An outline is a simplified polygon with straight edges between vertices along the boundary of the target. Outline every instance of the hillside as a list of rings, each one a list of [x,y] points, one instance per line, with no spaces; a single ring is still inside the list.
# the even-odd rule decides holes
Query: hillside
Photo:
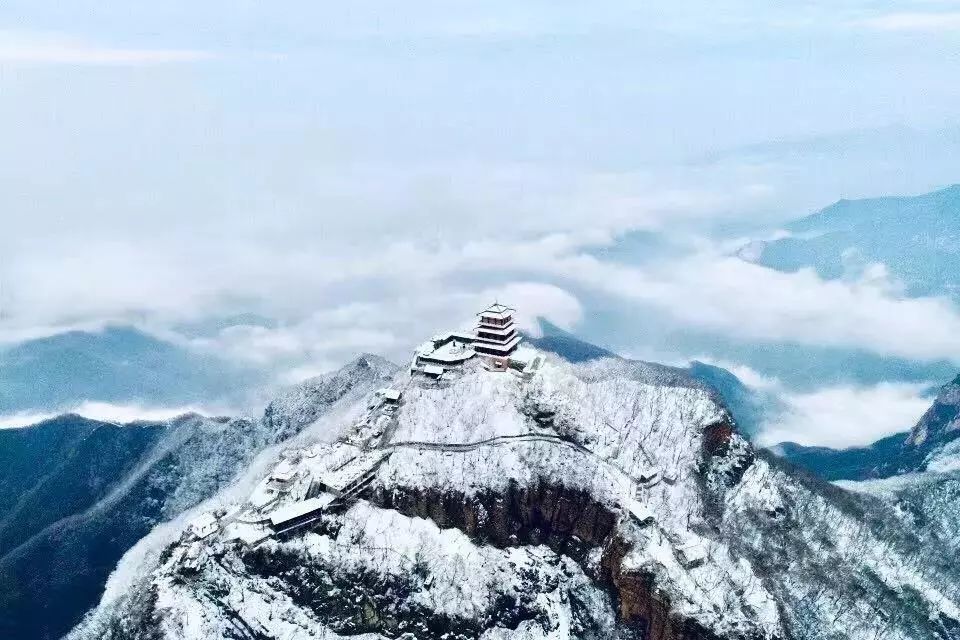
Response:
[[[313,379],[291,389],[271,404],[262,420],[215,418],[188,415],[166,423],[106,424],[68,415],[33,427],[0,432],[0,476],[5,488],[0,505],[0,637],[16,640],[42,640],[62,637],[99,598],[109,574],[124,553],[158,524],[175,518],[223,488],[264,449],[288,437],[343,401],[350,401],[376,387],[395,367],[373,356],[361,358],[334,373]],[[308,410],[290,398],[309,397]]]
[[[682,378],[692,378],[718,394],[724,405],[730,410],[742,433],[751,437],[758,433],[765,418],[768,414],[777,410],[779,406],[777,399],[770,394],[764,394],[748,387],[731,372],[721,367],[693,360],[687,367],[670,367],[660,364],[633,360],[635,366],[645,366],[650,372],[659,371],[661,375]],[[543,351],[555,354],[573,364],[608,358],[619,358],[612,351],[589,343],[545,320],[540,319],[540,336],[526,336],[528,343]]]

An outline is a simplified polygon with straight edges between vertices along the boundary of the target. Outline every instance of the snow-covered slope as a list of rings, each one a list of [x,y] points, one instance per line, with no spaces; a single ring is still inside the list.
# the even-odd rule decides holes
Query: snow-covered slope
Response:
[[[953,558],[960,554],[960,470],[943,471],[931,471],[906,474],[885,479],[856,482],[846,481],[836,483],[846,489],[878,497],[891,505],[905,524],[916,530],[920,538],[928,544],[953,548]]]
[[[123,554],[155,526],[175,518],[215,494],[251,464],[259,452],[287,438],[340,403],[351,405],[395,374],[396,367],[373,355],[359,358],[338,371],[309,380],[289,390],[271,404],[262,420],[218,418],[189,415],[164,423],[114,425],[65,416],[34,427],[2,432],[0,460],[7,463],[0,475],[5,490],[0,510],[0,637],[10,640],[36,640],[62,637],[98,600],[109,575]]]
[[[800,476],[771,456],[758,455],[738,433],[716,395],[696,381],[614,358],[573,364],[541,352],[542,365],[527,374],[487,371],[475,360],[441,383],[399,373],[391,385],[403,394],[396,408],[376,394],[303,428],[297,437],[252,466],[245,478],[210,504],[207,516],[155,538],[126,559],[99,608],[71,633],[72,640],[115,639],[285,638],[504,638],[876,638],[912,640],[955,638],[960,631],[960,576],[941,548],[923,544],[904,522],[879,502]]]

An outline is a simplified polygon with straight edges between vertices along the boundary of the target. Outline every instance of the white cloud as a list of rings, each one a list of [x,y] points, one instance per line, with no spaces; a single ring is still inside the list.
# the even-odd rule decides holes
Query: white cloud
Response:
[[[291,383],[336,368],[360,352],[373,352],[403,363],[410,357],[412,347],[440,331],[459,328],[470,330],[475,322],[475,313],[496,299],[517,306],[519,323],[525,330],[536,330],[535,318],[542,317],[564,328],[573,328],[582,317],[583,309],[578,299],[566,290],[553,285],[535,282],[518,281],[485,288],[458,287],[436,283],[422,291],[388,290],[374,301],[350,302],[316,311],[298,321],[270,327],[244,325],[228,327],[212,337],[196,339],[190,343],[193,347],[243,362],[278,371],[278,383]],[[441,272],[449,275],[449,268]]]
[[[810,269],[787,274],[727,256],[702,253],[648,269],[609,264],[587,256],[571,256],[554,261],[551,268],[594,288],[621,297],[657,307],[685,325],[753,341],[778,342],[860,349],[883,355],[926,361],[951,360],[960,363],[960,311],[947,297],[907,298],[896,295],[897,287],[886,279],[882,268],[868,269],[863,280],[854,281],[824,280]]]
[[[216,347],[244,361],[257,363],[290,362],[303,358],[333,362],[363,349],[396,355],[429,334],[467,318],[492,296],[529,310],[527,316],[546,315],[568,329],[575,326],[583,314],[576,297],[600,294],[667,315],[677,325],[751,342],[784,343],[854,349],[919,361],[960,360],[960,312],[948,298],[905,298],[880,265],[861,270],[859,278],[826,281],[810,270],[783,273],[722,254],[706,244],[695,253],[633,267],[584,253],[605,236],[581,232],[530,236],[526,239],[469,237],[460,242],[415,243],[380,234],[351,244],[349,253],[328,242],[314,247],[240,243],[228,251],[226,246],[110,245],[77,242],[56,253],[25,253],[6,290],[23,316],[10,318],[6,330],[15,332],[18,321],[25,326],[47,326],[103,319],[164,323],[203,318],[216,313],[256,312],[281,320],[277,328],[240,327],[221,335]]]
[[[53,413],[43,413],[21,412],[0,416],[0,429],[19,428],[36,424],[66,413],[73,413],[89,419],[119,424],[137,421],[166,421],[190,413],[212,416],[235,415],[234,410],[227,408],[208,408],[197,406],[167,407],[148,407],[132,404],[115,404],[103,402],[86,401],[74,407]]]
[[[583,308],[578,299],[567,291],[557,286],[532,282],[513,283],[483,292],[478,298],[486,301],[479,305],[478,309],[492,301],[497,300],[511,304],[517,308],[516,320],[520,328],[535,335],[539,332],[538,318],[543,318],[564,329],[571,330],[579,323],[583,316]]]
[[[910,429],[927,409],[933,399],[923,394],[930,386],[921,384],[884,383],[868,387],[846,386],[831,387],[808,393],[786,393],[781,396],[787,408],[782,416],[765,426],[759,437],[761,444],[770,445],[786,441],[791,441],[806,445],[828,446],[837,448],[865,445],[892,434]]]
[[[868,18],[858,23],[863,26],[880,31],[901,32],[960,32],[960,12],[895,12]]]
[[[0,63],[10,63],[111,66],[116,65],[144,65],[189,62],[214,58],[211,53],[202,51],[181,49],[150,49],[113,47],[100,45],[60,34],[37,33],[33,32],[29,33],[10,31],[0,31]]]

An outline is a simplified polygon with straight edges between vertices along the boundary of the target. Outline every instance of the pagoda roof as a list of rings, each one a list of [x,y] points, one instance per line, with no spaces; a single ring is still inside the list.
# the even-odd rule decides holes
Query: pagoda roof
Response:
[[[477,314],[479,316],[483,316],[503,318],[512,316],[512,312],[517,311],[515,309],[496,302]]]

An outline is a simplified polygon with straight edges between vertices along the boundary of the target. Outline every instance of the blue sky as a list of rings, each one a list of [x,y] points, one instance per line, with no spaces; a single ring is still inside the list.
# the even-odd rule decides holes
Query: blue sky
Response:
[[[734,367],[749,367],[736,350],[708,351],[710,342],[861,350],[875,358],[904,358],[921,368],[937,358],[960,364],[960,314],[948,301],[903,299],[882,278],[850,284],[772,273],[728,258],[738,245],[842,197],[918,193],[960,181],[960,83],[960,2],[792,2],[674,3],[642,8],[633,3],[507,2],[310,3],[196,2],[32,2],[5,2],[0,11],[0,206],[6,232],[0,238],[1,340],[9,342],[79,326],[132,322],[172,339],[276,370],[282,380],[331,367],[357,351],[370,349],[399,359],[424,335],[466,318],[479,302],[495,294],[632,354],[671,361],[710,356]],[[905,379],[898,388],[841,379],[822,389],[802,388],[779,372],[760,371],[756,383],[777,385],[812,406],[843,404],[836,394],[846,391],[851,414],[882,397],[897,420],[915,410],[927,389]],[[236,326],[201,335],[183,329],[244,313],[259,314],[269,326]],[[703,337],[696,345],[625,325],[624,316]],[[639,232],[652,239],[641,251],[603,253]]]

